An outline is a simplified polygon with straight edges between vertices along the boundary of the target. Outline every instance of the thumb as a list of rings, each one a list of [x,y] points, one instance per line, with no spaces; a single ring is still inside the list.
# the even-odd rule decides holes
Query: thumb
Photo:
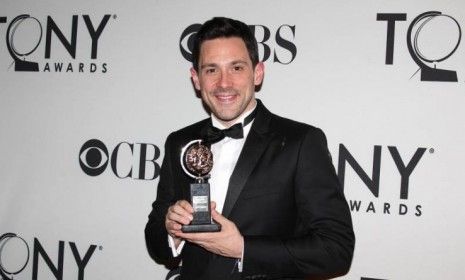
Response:
[[[211,210],[215,210],[216,208],[216,202],[215,201],[211,201],[210,204],[210,206]]]
[[[219,223],[222,224],[225,222],[229,221],[215,209],[212,209],[211,213],[212,215],[213,220],[214,220]]]

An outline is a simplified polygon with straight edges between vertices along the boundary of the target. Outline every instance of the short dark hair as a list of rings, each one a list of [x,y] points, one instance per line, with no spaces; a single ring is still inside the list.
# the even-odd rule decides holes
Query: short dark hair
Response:
[[[197,33],[194,42],[192,54],[192,61],[194,69],[198,72],[198,67],[201,44],[205,41],[220,38],[227,38],[236,37],[241,38],[244,42],[248,51],[249,56],[252,62],[253,68],[259,63],[258,52],[258,47],[256,39],[250,28],[244,23],[240,21],[224,17],[214,17],[214,18],[205,22]]]

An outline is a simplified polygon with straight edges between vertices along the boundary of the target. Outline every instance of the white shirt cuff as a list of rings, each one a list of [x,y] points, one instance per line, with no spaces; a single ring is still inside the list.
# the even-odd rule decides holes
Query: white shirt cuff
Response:
[[[180,255],[182,251],[183,247],[185,243],[185,242],[183,239],[177,248],[176,248],[174,240],[169,234],[168,236],[168,241],[169,247],[170,247],[172,251],[173,257],[176,257]]]
[[[242,253],[241,258],[237,260],[237,262],[238,272],[242,273],[243,269],[243,265],[244,253],[244,246],[242,249]],[[245,247],[245,240],[243,244],[244,244]]]

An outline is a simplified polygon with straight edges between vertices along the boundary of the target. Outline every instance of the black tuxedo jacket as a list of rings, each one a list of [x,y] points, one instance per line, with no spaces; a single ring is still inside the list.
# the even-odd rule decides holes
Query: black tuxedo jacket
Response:
[[[328,152],[325,135],[320,129],[271,114],[258,100],[258,111],[230,180],[222,214],[235,223],[244,238],[243,273],[238,272],[235,259],[215,255],[194,244],[186,243],[181,254],[182,262],[181,279],[301,279],[323,278],[341,275],[347,272],[350,266],[354,247],[354,237],[350,213]],[[164,223],[168,207],[181,199],[189,200],[189,185],[193,180],[184,173],[180,164],[180,155],[182,147],[192,140],[199,139],[211,120],[207,119],[168,135],[165,147],[165,154],[162,166],[156,199],[145,230],[147,249],[154,260],[172,260],[173,256],[167,241],[167,233]]]

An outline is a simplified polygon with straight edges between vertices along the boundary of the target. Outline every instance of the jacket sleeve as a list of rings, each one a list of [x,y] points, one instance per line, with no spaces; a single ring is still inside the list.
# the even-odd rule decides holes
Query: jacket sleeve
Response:
[[[351,264],[355,241],[350,212],[338,179],[331,161],[331,157],[327,148],[326,137],[320,129],[309,129],[301,141],[294,179],[294,186],[297,221],[296,226],[296,235],[291,237],[267,236],[244,236],[245,243],[243,265],[243,274],[244,278],[260,276],[273,278],[290,277],[306,277],[311,276],[326,277],[339,276],[347,273]]]
[[[174,258],[170,247],[169,247],[167,238],[168,234],[165,227],[165,218],[168,208],[174,203],[175,199],[174,180],[173,176],[171,159],[173,152],[170,148],[172,136],[170,135],[167,139],[165,145],[165,153],[160,173],[159,182],[157,190],[157,197],[152,206],[152,210],[148,217],[148,221],[145,228],[145,237],[147,249],[152,258],[157,261],[169,261]]]

